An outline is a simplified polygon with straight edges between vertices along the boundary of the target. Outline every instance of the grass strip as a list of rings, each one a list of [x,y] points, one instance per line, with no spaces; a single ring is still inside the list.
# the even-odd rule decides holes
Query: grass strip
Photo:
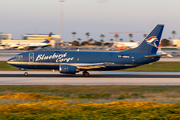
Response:
[[[21,86],[23,85],[0,85],[0,120],[18,120],[22,119],[27,120],[121,120],[157,120],[180,120],[180,103],[176,101],[164,101],[161,99],[178,99],[179,101],[180,95],[180,86],[146,86],[112,85],[100,85],[98,86],[78,85],[29,85]],[[87,98],[83,100],[82,98],[74,99],[73,98],[74,95],[82,95],[86,96],[91,94],[88,93],[96,93],[93,95],[106,95],[104,94],[96,94],[99,93],[108,93],[110,94],[109,98],[103,98],[107,100],[102,101],[101,97],[99,101],[95,101],[92,98]],[[110,101],[111,97],[118,94],[124,99],[114,99]],[[144,97],[142,98],[138,95],[143,95]],[[133,99],[129,102],[128,101],[129,99]],[[161,96],[161,98],[158,97]]]
[[[178,103],[171,104],[148,102],[141,102],[131,103],[120,101],[108,103],[83,103],[69,104],[65,102],[58,100],[54,101],[46,101],[34,103],[28,103],[12,104],[0,105],[0,119],[3,120],[57,120],[179,120],[180,118],[179,112],[180,110],[180,104]]]
[[[63,95],[75,93],[108,93],[112,94],[121,93],[127,93],[131,92],[142,93],[142,94],[147,93],[165,93],[170,92],[175,93],[173,92],[180,93],[180,86],[147,86],[129,85],[90,85],[92,86],[86,85],[0,85],[0,95],[2,95],[10,93],[22,93],[20,92],[27,93],[32,93],[51,94],[55,94],[53,95],[59,94],[63,94]]]
[[[125,71],[180,71],[180,62],[156,62],[152,63],[136,67],[136,68],[125,69]]]

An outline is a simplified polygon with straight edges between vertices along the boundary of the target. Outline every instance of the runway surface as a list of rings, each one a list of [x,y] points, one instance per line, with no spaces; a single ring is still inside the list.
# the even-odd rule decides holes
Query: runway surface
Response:
[[[82,74],[70,75],[60,74],[57,70],[56,72],[46,71],[28,71],[29,75],[28,76],[24,76],[24,72],[22,71],[0,71],[0,85],[180,85],[180,72],[90,72],[90,77],[83,77]]]

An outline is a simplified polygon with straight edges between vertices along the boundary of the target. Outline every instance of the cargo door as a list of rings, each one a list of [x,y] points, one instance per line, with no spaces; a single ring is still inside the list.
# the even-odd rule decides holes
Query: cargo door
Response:
[[[34,53],[32,52],[30,53],[29,54],[29,62],[34,62]]]

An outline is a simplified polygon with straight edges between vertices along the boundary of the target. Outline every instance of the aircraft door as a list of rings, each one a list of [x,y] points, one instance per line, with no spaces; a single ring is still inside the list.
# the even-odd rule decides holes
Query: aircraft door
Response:
[[[29,53],[29,62],[34,62],[34,53],[30,52],[32,53]]]

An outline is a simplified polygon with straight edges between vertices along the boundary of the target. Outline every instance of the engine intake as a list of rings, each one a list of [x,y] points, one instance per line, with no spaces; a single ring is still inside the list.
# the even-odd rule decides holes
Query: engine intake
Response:
[[[60,65],[59,69],[60,73],[73,74],[77,73],[76,72],[76,68],[77,70],[76,66],[66,65]]]

